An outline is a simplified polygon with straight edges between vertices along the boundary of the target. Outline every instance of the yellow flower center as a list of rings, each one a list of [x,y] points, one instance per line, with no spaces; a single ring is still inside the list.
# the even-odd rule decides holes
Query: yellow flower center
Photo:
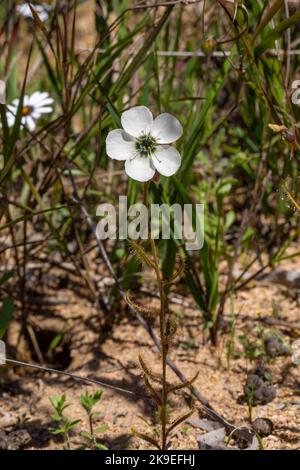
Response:
[[[22,116],[26,116],[30,115],[32,111],[32,107],[30,106],[23,106],[22,111]]]

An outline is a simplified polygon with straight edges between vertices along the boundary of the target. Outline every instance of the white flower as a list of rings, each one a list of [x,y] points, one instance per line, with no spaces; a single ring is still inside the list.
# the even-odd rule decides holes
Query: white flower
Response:
[[[48,5],[44,3],[40,5],[35,5],[37,4],[30,3],[30,4],[32,8],[38,15],[41,21],[43,22],[47,20],[49,15],[49,7]],[[23,16],[27,18],[33,18],[32,12],[30,8],[28,3],[24,3],[24,4],[17,6],[17,11]]]
[[[28,131],[34,131],[36,127],[35,121],[40,118],[44,114],[52,113],[53,109],[50,105],[55,101],[51,98],[50,98],[47,92],[40,92],[38,91],[33,93],[30,97],[26,95],[24,96],[23,103],[21,123],[24,126],[30,130]],[[12,100],[12,104],[7,106],[7,118],[8,126],[11,127],[14,125],[18,109],[19,103],[19,99]]]
[[[170,176],[176,173],[181,163],[181,157],[178,151],[173,147],[167,144],[174,142],[181,137],[183,131],[180,122],[173,116],[167,113],[163,113],[154,119],[150,110],[144,106],[137,106],[123,113],[121,117],[121,121],[123,128],[110,131],[106,139],[106,152],[110,158],[118,160],[125,160],[125,170],[128,176],[140,182],[144,182],[152,179],[156,170],[164,176]]]

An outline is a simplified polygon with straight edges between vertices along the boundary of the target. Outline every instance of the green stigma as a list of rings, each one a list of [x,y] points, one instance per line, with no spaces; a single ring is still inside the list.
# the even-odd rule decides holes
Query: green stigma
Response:
[[[145,157],[149,156],[155,151],[157,144],[156,140],[149,134],[148,135],[144,134],[143,135],[136,139],[135,143],[136,149],[140,155]]]

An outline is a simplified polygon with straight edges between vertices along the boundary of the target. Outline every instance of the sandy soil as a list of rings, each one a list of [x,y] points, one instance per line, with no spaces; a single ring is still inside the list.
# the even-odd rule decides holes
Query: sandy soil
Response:
[[[299,308],[296,292],[280,285],[257,281],[238,293],[234,301],[233,311],[238,315],[234,335],[229,332],[222,334],[218,350],[213,349],[205,339],[201,325],[201,317],[191,298],[184,293],[171,294],[170,308],[177,316],[180,327],[170,356],[189,378],[199,371],[199,375],[195,384],[216,410],[237,426],[248,425],[248,408],[243,396],[243,388],[248,373],[257,363],[246,358],[239,337],[256,340],[259,348],[259,334],[278,331],[290,347],[299,336],[299,329],[290,326],[299,320]],[[83,295],[86,290],[77,277],[58,270],[50,281],[41,282],[35,292],[36,298],[43,298],[46,303],[54,299],[59,305],[45,305],[39,300],[39,306],[33,304],[29,319],[44,361],[52,366],[113,384],[141,394],[145,394],[141,371],[137,363],[140,353],[154,370],[159,370],[159,357],[148,335],[126,311],[121,303],[117,308],[121,315],[119,322],[106,336],[100,335],[101,325],[99,312],[87,297]],[[87,426],[84,413],[79,404],[79,397],[85,388],[84,384],[53,374],[36,372],[31,369],[18,367],[1,370],[0,383],[0,427],[7,432],[21,427],[27,430],[32,438],[27,448],[57,448],[62,444],[47,431],[51,423],[49,397],[66,392],[70,406],[67,414],[74,419],[83,419],[79,429],[86,430]],[[271,435],[263,439],[265,449],[298,449],[300,445],[300,405],[299,392],[300,368],[292,364],[290,355],[267,360],[266,366],[277,393],[275,400],[265,405],[258,405],[253,408],[253,418],[262,417],[272,419],[274,430]],[[98,423],[109,426],[102,439],[110,449],[135,449],[148,447],[140,439],[132,435],[132,426],[141,431],[146,431],[146,425],[140,416],[149,417],[153,411],[152,405],[147,398],[133,396],[105,388],[102,401],[96,406],[100,414]],[[172,449],[197,449],[197,438],[203,431],[183,423],[172,437]],[[59,331],[64,333],[62,342],[54,354],[47,354],[47,345]],[[18,358],[36,360],[37,352],[25,342]],[[171,405],[181,412],[188,408],[182,396],[175,396]],[[295,260],[282,263],[281,268],[291,271],[300,271],[300,262]],[[106,293],[111,282],[110,278],[98,276],[99,289]],[[148,289],[153,296],[144,297],[144,302],[156,304],[155,289],[149,279]],[[229,366],[227,360],[229,339],[234,336],[234,349]],[[13,345],[17,337],[17,322],[9,337],[9,343]],[[231,308],[230,301],[225,310],[225,319],[230,320]],[[68,284],[57,294],[55,287],[58,282]],[[265,322],[269,317],[280,324],[271,327]],[[170,382],[177,381],[171,372],[169,378]],[[89,391],[98,388],[88,385]],[[179,284],[175,292],[182,290]]]

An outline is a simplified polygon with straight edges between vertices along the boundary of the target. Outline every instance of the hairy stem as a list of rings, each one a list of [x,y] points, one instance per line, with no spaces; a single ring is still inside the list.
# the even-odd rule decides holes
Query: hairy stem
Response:
[[[88,413],[89,427],[90,434],[92,438],[93,443],[95,444],[95,439],[93,425],[93,418],[92,413]]]
[[[160,299],[160,330],[161,352],[162,380],[162,402],[160,415],[161,429],[161,450],[167,450],[167,437],[166,433],[167,421],[167,358],[168,350],[166,334],[166,297],[159,262],[155,240],[152,240],[151,227],[148,227],[148,237],[151,247],[152,254],[155,266],[156,281],[157,283]],[[150,212],[148,197],[149,183],[144,183],[144,204],[147,206],[149,214]]]

